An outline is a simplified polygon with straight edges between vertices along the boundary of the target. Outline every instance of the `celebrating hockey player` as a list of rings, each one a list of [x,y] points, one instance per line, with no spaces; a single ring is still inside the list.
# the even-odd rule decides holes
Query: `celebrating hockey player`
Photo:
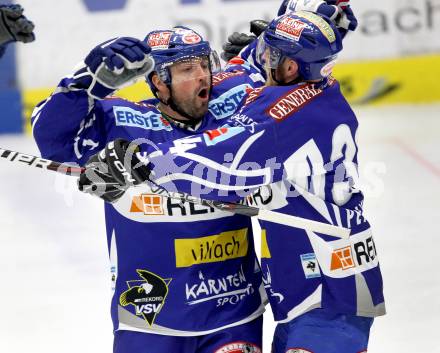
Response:
[[[356,117],[341,93],[337,82],[330,75],[338,54],[342,49],[341,36],[329,19],[307,12],[297,12],[274,19],[259,39],[256,50],[256,59],[265,69],[268,78],[267,85],[249,92],[240,111],[222,128],[157,146],[135,145],[123,140],[112,141],[96,158],[108,167],[113,182],[117,182],[121,190],[148,180],[171,192],[177,190],[208,199],[238,201],[249,194],[248,200],[261,207],[300,217],[351,229],[349,238],[336,237],[314,232],[306,228],[294,228],[271,222],[262,222],[263,236],[262,266],[269,297],[275,319],[279,322],[274,337],[273,352],[353,353],[366,351],[373,318],[385,314],[381,274],[375,245],[369,224],[362,213],[363,195],[358,188],[357,153],[358,149],[355,139],[358,123]],[[133,154],[136,149],[142,152]]]
[[[251,225],[249,218],[171,198],[155,195],[149,186],[122,192],[112,188],[100,195],[106,200],[105,211],[113,290],[111,313],[114,325],[114,353],[161,353],[165,352],[206,353],[237,351],[261,352],[262,314],[264,310],[261,272],[254,252]],[[197,33],[185,27],[177,27],[169,30],[153,31],[142,41],[132,38],[116,38],[94,48],[85,59],[83,65],[75,73],[64,78],[54,93],[35,109],[33,117],[33,133],[43,157],[64,161],[94,164],[98,159],[90,157],[115,138],[134,140],[142,138],[157,143],[193,135],[220,126],[216,118],[228,117],[223,109],[208,111],[208,102],[213,88],[238,99],[247,85],[237,88],[232,85],[238,76],[247,77],[243,71],[240,75],[215,74],[219,69],[218,58],[208,43]],[[129,84],[140,75],[146,75],[149,84],[157,99],[135,102],[108,96],[121,86]]]
[[[35,36],[33,32],[34,28],[34,24],[23,15],[23,8],[17,4],[12,5],[0,5],[0,57],[4,54],[7,44],[18,41],[25,43],[31,42],[35,40]]]

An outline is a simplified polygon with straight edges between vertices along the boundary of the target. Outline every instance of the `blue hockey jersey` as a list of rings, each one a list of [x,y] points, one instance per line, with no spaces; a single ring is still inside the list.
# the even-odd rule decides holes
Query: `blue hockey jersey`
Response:
[[[357,160],[358,148],[355,139],[358,123],[355,115],[341,93],[338,82],[332,79],[321,86],[303,83],[292,86],[258,88],[248,93],[244,106],[221,128],[158,146],[157,150],[148,148],[145,152],[155,182],[168,190],[185,192],[201,198],[228,201],[244,200],[254,206],[351,229],[349,239],[342,239],[304,229],[289,227],[271,222],[262,222],[262,266],[265,284],[276,321],[286,322],[314,308],[323,308],[333,311],[372,317],[385,314],[385,310],[381,274],[375,245],[369,224],[362,212],[363,195],[357,188],[358,177]]]
[[[120,200],[113,204],[105,204],[105,213],[108,245],[111,263],[111,278],[114,292],[111,308],[111,313],[115,330],[130,330],[170,335],[189,336],[204,334],[250,321],[261,315],[264,310],[264,290],[261,277],[261,271],[255,256],[250,220],[246,217],[154,194],[150,187],[143,185],[128,190]],[[64,78],[54,93],[35,108],[33,115],[33,134],[43,157],[64,162],[76,162],[83,166],[90,156],[101,150],[107,142],[119,138],[131,140],[143,138],[155,144],[193,135],[198,132],[217,128],[239,105],[247,89],[261,83],[252,70],[241,67],[238,71],[233,68],[214,77],[212,98],[208,113],[199,126],[191,129],[163,117],[156,107],[157,100],[133,103],[116,97],[99,101],[89,98],[84,90],[76,90],[71,87],[72,79]]]

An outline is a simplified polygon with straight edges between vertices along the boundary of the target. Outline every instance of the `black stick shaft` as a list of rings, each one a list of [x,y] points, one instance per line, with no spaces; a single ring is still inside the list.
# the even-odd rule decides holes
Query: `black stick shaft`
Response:
[[[35,156],[19,152],[6,149],[0,148],[0,158],[14,163],[20,164],[24,164],[32,167],[54,171],[62,174],[74,176],[78,176],[82,174],[85,169],[80,167],[77,167],[45,159]]]

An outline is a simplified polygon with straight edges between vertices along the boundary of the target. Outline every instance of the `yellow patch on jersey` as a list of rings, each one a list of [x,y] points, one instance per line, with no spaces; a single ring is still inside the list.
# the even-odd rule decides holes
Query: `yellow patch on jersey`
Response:
[[[247,233],[248,229],[244,228],[238,230],[228,231],[215,235],[201,237],[197,238],[175,239],[175,245],[176,267],[189,267],[193,265],[205,263],[219,262],[246,256],[249,248]]]

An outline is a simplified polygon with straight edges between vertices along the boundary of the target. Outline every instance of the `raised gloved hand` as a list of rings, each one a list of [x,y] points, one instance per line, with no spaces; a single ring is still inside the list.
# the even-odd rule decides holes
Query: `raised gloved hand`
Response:
[[[278,16],[291,12],[298,11],[309,11],[324,15],[330,18],[336,25],[343,38],[350,31],[354,31],[358,24],[357,20],[348,4],[350,0],[284,0],[278,11]],[[241,50],[251,43],[254,40],[264,31],[269,22],[262,20],[255,20],[251,22],[251,34],[241,33],[235,32],[228,37],[228,41],[222,46],[223,50],[221,56],[223,60],[228,61],[239,54]]]
[[[250,30],[251,34],[241,33],[235,32],[228,37],[228,41],[222,46],[223,50],[221,54],[221,58],[227,62],[238,55],[242,49],[251,43],[264,31],[268,24],[268,22],[264,20],[255,20],[250,22]]]
[[[149,54],[151,50],[149,46],[144,42],[135,38],[127,37],[121,37],[112,39],[101,44],[94,48],[87,56],[84,61],[73,75],[74,81],[72,85],[76,88],[86,89],[90,97],[97,99],[101,99],[111,94],[116,90],[132,84],[138,79],[148,74],[154,67],[154,60]]]
[[[116,201],[121,198],[127,189],[131,186],[140,184],[148,180],[150,172],[147,166],[140,161],[136,154],[138,151],[138,146],[123,139],[117,139],[108,143],[105,149],[91,157],[85,166],[85,171],[80,177],[78,181],[79,190],[99,197],[105,201],[111,203]]]
[[[284,0],[278,12],[278,15],[282,15],[286,13],[297,11],[309,11],[324,15],[328,17],[334,22],[343,38],[349,31],[354,31],[357,27],[358,22],[352,10],[349,5],[349,0]]]
[[[228,62],[239,54],[242,49],[251,43],[256,39],[256,35],[251,35],[244,33],[235,32],[229,36],[227,42],[223,44],[222,48],[221,57],[224,61]]]
[[[348,4],[349,2],[348,0],[344,1],[345,0],[327,0],[326,2],[330,5],[338,7],[339,11],[339,15],[335,19],[335,23],[341,34],[344,39],[346,34],[350,31],[355,31],[358,25],[358,21],[351,8]]]
[[[35,36],[33,32],[34,28],[34,24],[26,18],[23,14],[23,8],[19,5],[0,5],[0,46],[14,41],[19,41],[25,43],[31,42],[35,40]]]

